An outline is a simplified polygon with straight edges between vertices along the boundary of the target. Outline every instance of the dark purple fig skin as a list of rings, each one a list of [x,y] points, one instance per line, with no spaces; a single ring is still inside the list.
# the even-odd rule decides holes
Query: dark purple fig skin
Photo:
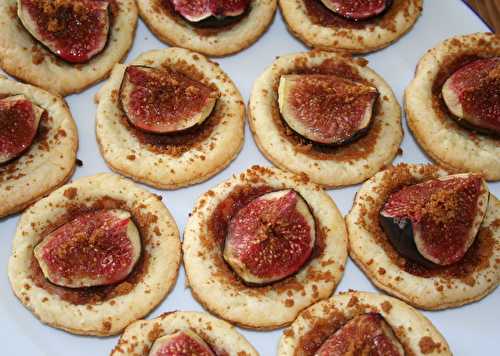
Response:
[[[405,219],[400,223],[405,226],[401,228],[394,218],[384,216],[379,213],[379,221],[382,228],[396,250],[403,256],[424,266],[429,268],[438,267],[437,265],[423,257],[419,252],[415,243],[415,237],[414,237],[412,224],[409,219]]]

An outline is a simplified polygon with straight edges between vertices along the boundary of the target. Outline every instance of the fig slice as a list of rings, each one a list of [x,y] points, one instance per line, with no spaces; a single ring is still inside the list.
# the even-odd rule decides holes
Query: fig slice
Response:
[[[211,115],[220,93],[216,90],[183,74],[169,70],[160,69],[143,66],[128,66],[125,72],[120,91],[120,99],[123,110],[131,124],[144,131],[161,134],[171,133],[185,130],[200,124]]]
[[[250,0],[171,0],[174,6],[174,9],[186,19],[191,22],[199,22],[210,17],[224,18],[225,17],[236,17],[241,15],[246,11],[250,4]]]
[[[149,353],[149,356],[190,356],[194,355],[199,356],[215,356],[215,354],[203,339],[190,329],[186,329],[169,335],[162,336],[155,341]]]
[[[237,212],[230,221],[224,247],[224,259],[243,280],[252,284],[267,284],[285,278],[297,272],[310,257],[315,243],[316,231],[315,220],[307,203],[297,192],[291,189],[286,189],[267,193],[256,198]]]
[[[380,212],[380,222],[383,229],[397,251],[403,256],[429,267],[437,265],[449,265],[460,261],[474,241],[486,213],[489,196],[488,186],[480,175],[468,173],[448,176],[405,187],[391,194]]]
[[[79,288],[114,284],[126,278],[129,274],[140,257],[141,249],[141,242],[139,232],[132,220],[129,212],[118,209],[100,210],[80,215],[49,234],[35,247],[34,254],[45,277],[54,284],[70,288]]]
[[[7,162],[21,155],[32,143],[36,135],[41,117],[45,110],[34,104],[23,95],[15,95],[0,100],[0,164]]]
[[[461,122],[469,125],[479,130],[496,134],[500,134],[500,57],[484,59],[476,60],[461,67],[447,79],[442,88],[442,95],[446,105],[452,114]]]
[[[320,0],[331,11],[343,17],[353,20],[363,20],[374,17],[380,14],[392,5],[392,0]]]
[[[372,120],[374,104],[378,96],[377,88],[332,75],[315,74],[309,75],[299,75],[293,74],[281,76],[279,86],[279,107],[283,118],[290,128],[305,138],[318,143],[330,145],[338,145],[346,143],[366,132]]]
[[[323,343],[319,350],[315,354],[315,356],[350,356],[359,355],[382,356],[401,356],[405,355],[404,349],[391,328],[380,314],[374,313],[367,313],[355,317],[346,323],[343,327],[339,329]]]
[[[101,52],[105,48],[108,38],[110,27],[109,0],[18,0],[18,16],[26,30],[36,39],[56,55],[65,61],[76,64],[87,62]]]

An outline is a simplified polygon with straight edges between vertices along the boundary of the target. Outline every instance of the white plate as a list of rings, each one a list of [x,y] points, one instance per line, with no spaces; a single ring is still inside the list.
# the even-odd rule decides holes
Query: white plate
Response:
[[[9,286],[6,269],[11,249],[11,242],[19,215],[0,221],[0,263],[2,270],[0,274],[0,355],[60,356],[75,355],[107,355],[117,342],[118,337],[100,338],[75,336],[41,324],[14,296]],[[370,66],[386,79],[393,89],[401,104],[404,89],[412,78],[417,61],[427,49],[449,36],[489,30],[462,2],[455,0],[425,0],[423,15],[409,33],[390,47],[368,56]],[[457,355],[493,355],[498,349],[498,339],[500,335],[500,291],[497,290],[480,302],[446,311],[425,313],[448,340],[452,350]],[[274,23],[268,32],[252,47],[232,57],[217,60],[236,83],[244,98],[248,101],[253,81],[278,55],[306,50],[304,46],[287,32],[281,15],[277,14]],[[197,198],[205,191],[252,164],[270,165],[257,149],[247,127],[244,148],[236,160],[225,170],[205,183],[175,191],[155,191],[164,197],[164,202],[173,214],[182,232],[185,225],[187,217]],[[92,98],[102,83],[80,94],[67,97],[70,107],[79,129],[80,145],[78,156],[83,162],[83,167],[78,168],[73,179],[109,170],[99,153],[95,138],[94,121],[96,108]],[[149,317],[155,317],[164,312],[174,310],[202,310],[185,287],[185,273],[181,268],[175,289]],[[242,332],[263,356],[275,354],[282,330],[271,332],[254,332],[242,330]],[[349,261],[342,281],[336,291],[351,289],[373,291],[374,287],[353,263]],[[128,57],[128,62],[144,51],[165,47],[140,21],[133,48]],[[405,125],[405,137],[402,145],[403,155],[397,158],[396,162],[429,162],[417,144]],[[354,195],[358,186],[329,191],[344,214],[350,209]],[[500,196],[500,183],[490,184],[490,189],[496,196]]]

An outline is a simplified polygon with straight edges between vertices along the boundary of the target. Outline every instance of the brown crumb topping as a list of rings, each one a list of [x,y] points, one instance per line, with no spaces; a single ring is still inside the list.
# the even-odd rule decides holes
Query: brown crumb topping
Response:
[[[215,138],[211,138],[212,131],[219,125],[223,124],[228,118],[224,115],[225,107],[223,100],[219,100],[209,117],[201,124],[189,129],[171,134],[156,134],[150,133],[137,129],[129,122],[124,113],[121,122],[128,131],[138,139],[141,144],[151,152],[158,153],[167,154],[174,157],[178,157],[191,150],[199,150],[201,153],[201,145],[208,140],[215,142]],[[199,71],[195,66],[190,64],[183,60],[174,61],[168,60],[162,66],[167,70],[173,70],[182,74],[189,78],[209,86],[214,90],[218,90],[210,81],[205,74]],[[117,97],[112,100],[118,100]]]
[[[80,288],[68,288],[55,285],[49,282],[45,277],[34,255],[31,260],[31,275],[30,277],[35,285],[46,290],[48,293],[53,294],[70,303],[77,305],[87,305],[89,306],[107,301],[121,295],[127,294],[141,281],[148,271],[150,260],[150,256],[146,249],[142,249],[141,256],[131,272],[124,281],[110,285],[94,287]],[[103,209],[119,209],[131,211],[134,222],[139,231],[143,245],[147,245],[149,240],[151,223],[156,221],[157,217],[149,214],[142,214],[140,206],[132,211],[128,208],[126,202],[106,197],[96,200],[91,206],[76,205],[68,201],[65,206],[67,213],[62,216],[42,233],[44,236],[70,221],[83,214]]]
[[[382,98],[378,97],[375,102],[373,110],[373,121],[369,129],[365,133],[365,135],[360,137],[356,140],[347,144],[338,146],[331,146],[319,144],[309,140],[293,131],[286,123],[280,112],[277,100],[272,102],[272,118],[281,136],[292,144],[296,151],[307,155],[315,159],[328,160],[333,160],[343,162],[349,162],[358,160],[366,157],[372,153],[379,136],[382,126],[381,121],[377,119],[381,111],[381,102]],[[373,84],[363,79],[356,68],[347,62],[340,62],[330,59],[326,59],[319,65],[311,67],[304,58],[296,58],[294,65],[294,70],[286,72],[280,73],[274,86],[273,91],[278,92],[279,79],[281,75],[292,74],[320,74],[333,75],[356,82],[372,86]]]
[[[199,236],[207,251],[218,251],[210,255],[216,268],[214,273],[217,278],[227,284],[242,290],[248,294],[257,296],[267,293],[272,290],[280,294],[288,292],[291,290],[302,290],[303,286],[297,279],[295,275],[289,277],[265,286],[256,286],[246,284],[229,266],[225,261],[223,257],[223,248],[228,225],[229,221],[236,213],[241,208],[257,197],[273,190],[273,188],[261,182],[256,182],[249,185],[241,185],[234,187],[227,197],[218,204],[208,222],[209,236]],[[325,230],[316,222],[317,230],[316,243],[311,258],[316,258],[322,255],[324,250]],[[328,273],[324,274],[312,271],[308,276],[308,280],[331,280],[332,276]]]
[[[489,259],[492,253],[495,242],[492,236],[492,232],[487,228],[480,229],[475,241],[461,260],[453,264],[445,266],[426,267],[417,262],[412,261],[400,255],[394,248],[378,223],[379,219],[379,213],[390,194],[404,187],[437,178],[438,167],[432,165],[420,167],[418,171],[419,178],[414,175],[408,165],[402,164],[390,168],[383,173],[383,177],[378,186],[373,188],[376,198],[359,199],[360,213],[357,223],[365,229],[384,250],[387,255],[394,264],[403,270],[414,275],[422,277],[442,277],[445,285],[449,285],[450,280],[459,278],[469,284],[475,283],[471,278],[472,274],[489,266]]]
[[[409,12],[411,5],[416,6],[418,2],[415,0],[393,0],[393,4],[385,11],[381,14],[364,20],[350,20],[339,15],[328,9],[321,1],[315,0],[303,0],[307,15],[312,22],[320,26],[338,29],[339,34],[347,38],[351,38],[356,41],[363,41],[347,30],[362,30],[367,29],[371,31],[378,27],[389,31],[396,32],[396,17],[402,12],[405,18],[411,17]]]

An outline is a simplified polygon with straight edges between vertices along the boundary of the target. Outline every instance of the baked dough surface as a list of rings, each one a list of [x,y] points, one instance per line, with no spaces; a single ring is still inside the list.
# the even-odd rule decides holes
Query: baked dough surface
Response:
[[[366,66],[367,62],[362,59],[355,59],[335,53],[312,51],[282,56],[274,61],[255,82],[249,104],[249,122],[256,144],[264,155],[278,167],[297,173],[305,173],[316,183],[328,187],[335,187],[355,184],[366,180],[385,166],[391,163],[396,155],[403,136],[400,107],[390,87],[379,75]],[[341,73],[347,69],[378,89],[380,97],[377,101],[378,108],[367,135],[353,142],[329,151],[324,157],[318,157],[310,154],[308,146],[301,146],[288,138],[278,107],[278,86],[281,75],[314,70],[326,70]]]
[[[117,14],[113,17],[110,29],[110,33],[107,44],[104,50],[85,64],[79,65],[70,64],[60,59],[49,51],[35,39],[31,35],[23,26],[17,16],[17,0],[5,0],[0,2],[0,60],[0,67],[11,75],[21,80],[43,88],[47,90],[64,96],[73,93],[80,92],[107,76],[114,65],[124,58],[131,46],[134,38],[138,14],[137,8],[133,0],[115,0],[118,10]]]
[[[294,175],[275,168],[266,168],[254,166],[245,171],[220,184],[200,197],[187,223],[184,234],[183,249],[184,261],[188,282],[194,297],[209,311],[237,325],[254,329],[273,329],[290,324],[301,310],[321,299],[329,297],[342,277],[347,256],[345,222],[331,198],[318,186],[308,181],[307,177]],[[317,231],[321,230],[324,247],[323,251],[308,261],[298,273],[291,277],[264,287],[250,287],[243,283],[230,269],[223,259],[220,243],[215,240],[214,235],[209,226],[209,222],[218,205],[237,187],[251,187],[266,186],[274,190],[292,188],[301,194],[311,209],[317,221]]]
[[[500,180],[500,138],[477,133],[462,127],[452,118],[447,110],[442,110],[435,108],[440,101],[432,91],[436,81],[440,80],[439,75],[443,66],[452,65],[453,61],[465,56],[476,56],[480,58],[500,56],[500,36],[489,33],[477,33],[469,35],[454,37],[446,40],[428,51],[421,59],[418,64],[415,77],[405,91],[405,107],[409,126],[421,147],[435,161],[447,169],[457,172],[480,172],[489,180]]]
[[[36,105],[46,110],[47,115],[42,117],[37,135],[33,143],[19,158],[0,166],[0,195],[2,199],[0,206],[0,217],[19,212],[32,203],[67,181],[74,172],[78,142],[77,128],[67,105],[63,98],[33,86],[19,83],[0,75],[0,95],[12,96],[22,94]]]
[[[369,313],[379,313],[390,326],[405,349],[405,353],[409,355],[430,355],[451,356],[452,354],[446,341],[440,333],[425,316],[410,306],[395,298],[375,293],[353,291],[351,292],[342,292],[329,299],[315,304],[302,312],[290,327],[285,330],[279,345],[278,356],[305,356],[314,354],[305,352],[301,346],[301,342],[308,333],[321,326],[332,324],[332,320],[338,319],[341,323],[362,314]]]
[[[119,92],[126,66],[120,64],[116,65],[109,79],[101,89],[96,98],[98,102],[96,125],[96,134],[101,153],[108,164],[113,170],[136,180],[158,188],[173,189],[201,182],[218,173],[234,159],[241,149],[244,138],[244,105],[240,93],[232,81],[217,64],[196,53],[180,48],[169,48],[167,49],[149,51],[139,56],[131,65],[144,65],[154,67],[165,67],[177,70],[191,77],[196,72],[204,84],[216,87],[221,94],[213,112],[203,125],[211,125],[209,121],[214,122],[212,129],[204,130],[210,134],[204,135],[185,151],[178,154],[175,149],[177,144],[172,145],[173,150],[169,152],[157,150],[148,143],[141,142],[130,127],[120,104]]]
[[[168,13],[168,10],[162,9],[161,0],[138,0],[137,2],[141,17],[155,35],[162,41],[172,46],[176,46],[183,47],[210,56],[225,56],[241,51],[254,43],[265,32],[272,22],[277,6],[277,0],[252,0],[250,10],[241,20],[225,29],[211,33],[203,33],[203,31],[191,25],[179,15]]]
[[[174,220],[165,206],[157,196],[141,188],[130,181],[115,174],[107,173],[83,178],[60,188],[32,206],[21,216],[13,242],[13,251],[9,261],[8,274],[13,291],[23,304],[44,323],[76,334],[105,336],[118,334],[132,322],[142,318],[161,302],[175,284],[181,259],[179,233]],[[108,297],[98,302],[78,303],[63,297],[62,293],[73,292],[60,288],[55,293],[40,285],[32,276],[33,249],[46,234],[68,219],[66,215],[73,209],[117,208],[117,204],[122,209],[129,211],[141,235],[143,260],[140,276],[133,281],[128,278],[116,286]]]
[[[422,0],[394,0],[392,8],[380,16],[380,20],[372,21],[369,25],[358,27],[359,26],[348,27],[338,24],[325,25],[313,21],[303,0],[280,0],[279,5],[285,21],[291,33],[297,37],[309,47],[326,50],[345,51],[355,53],[365,53],[374,51],[388,46],[410,30],[422,12]]]
[[[228,356],[258,356],[257,352],[245,338],[238,332],[234,326],[222,320],[216,318],[206,313],[196,312],[185,312],[177,311],[175,312],[165,313],[155,319],[136,321],[126,328],[118,343],[111,353],[111,356],[147,356],[150,349],[154,342],[157,338],[183,330],[190,329],[203,338],[213,349],[226,351]]]
[[[496,288],[500,280],[500,207],[500,202],[491,193],[487,211],[478,236],[479,242],[477,255],[480,261],[472,264],[471,271],[454,275],[445,275],[441,274],[421,275],[410,273],[396,261],[400,255],[393,249],[378,223],[378,212],[392,190],[397,189],[399,177],[406,176],[402,181],[414,183],[447,175],[449,174],[435,166],[413,165],[400,165],[378,173],[364,184],[358,192],[352,208],[346,218],[349,240],[350,256],[376,286],[416,307],[431,310],[460,306],[483,298]],[[465,257],[458,263],[463,263]],[[474,244],[470,249],[476,248]]]

